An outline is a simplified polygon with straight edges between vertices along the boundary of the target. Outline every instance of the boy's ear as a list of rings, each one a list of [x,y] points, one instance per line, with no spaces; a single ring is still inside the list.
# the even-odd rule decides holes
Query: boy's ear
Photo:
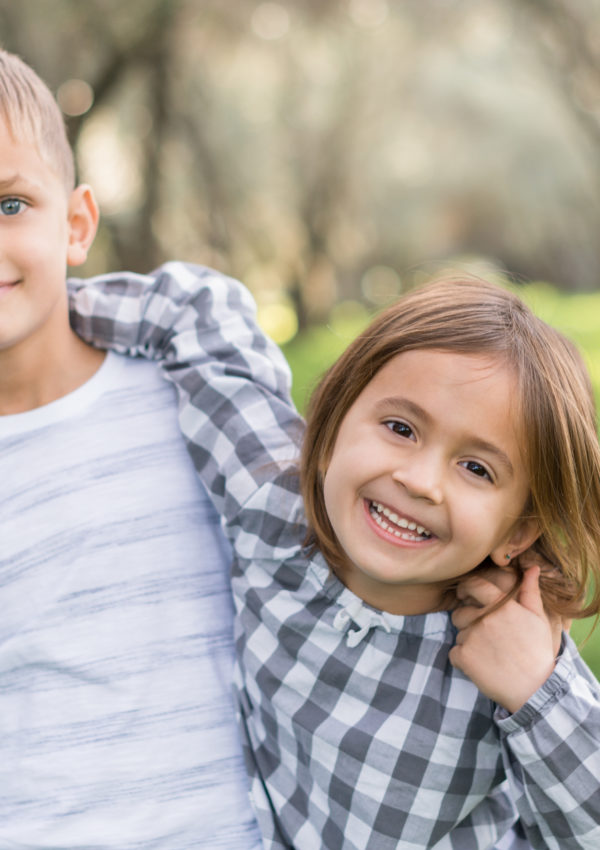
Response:
[[[526,550],[537,540],[541,533],[537,520],[530,518],[519,520],[515,525],[505,541],[497,547],[490,553],[490,557],[495,564],[499,566],[507,566],[513,558],[517,556]]]
[[[72,266],[82,265],[87,258],[88,251],[95,237],[99,219],[99,210],[91,187],[85,184],[81,184],[70,194],[68,209],[68,218],[69,238],[67,252],[67,265]]]

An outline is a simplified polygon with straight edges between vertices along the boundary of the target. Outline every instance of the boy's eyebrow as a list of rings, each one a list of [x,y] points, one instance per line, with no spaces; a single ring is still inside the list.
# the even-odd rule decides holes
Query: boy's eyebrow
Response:
[[[20,183],[33,187],[35,184],[17,172],[0,179],[0,191],[5,191],[11,189],[15,184]]]
[[[380,399],[376,402],[375,407],[376,411],[381,415],[390,413],[391,409],[401,409],[410,413],[418,418],[426,424],[431,424],[433,420],[430,414],[413,400],[393,396]],[[506,453],[496,445],[475,435],[467,435],[465,441],[469,446],[476,450],[480,450],[493,455],[506,469],[509,475],[514,475],[514,468],[510,459]]]

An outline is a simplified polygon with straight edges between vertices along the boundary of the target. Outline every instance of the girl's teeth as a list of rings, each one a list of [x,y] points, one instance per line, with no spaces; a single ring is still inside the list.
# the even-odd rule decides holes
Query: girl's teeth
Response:
[[[414,541],[421,539],[428,539],[431,535],[424,527],[397,515],[397,514],[379,503],[371,502],[371,513],[376,522],[384,529],[403,539]],[[418,534],[403,533],[397,529],[399,528],[407,529],[410,533],[416,531]],[[389,523],[384,520],[383,517],[389,520]],[[391,522],[397,528],[392,528]]]

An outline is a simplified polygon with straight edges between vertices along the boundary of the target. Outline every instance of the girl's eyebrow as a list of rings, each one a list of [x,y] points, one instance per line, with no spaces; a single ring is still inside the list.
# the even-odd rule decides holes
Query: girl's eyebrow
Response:
[[[417,417],[426,423],[432,422],[432,418],[428,412],[412,400],[396,396],[391,396],[377,400],[375,407],[377,413],[381,414],[390,413],[390,410],[401,409],[408,412]]]
[[[411,400],[396,396],[381,398],[375,404],[375,410],[380,415],[388,414],[393,410],[407,412],[416,417],[426,424],[431,424],[433,420],[430,414],[418,404]],[[506,470],[510,476],[514,476],[514,467],[508,455],[498,446],[475,435],[465,435],[465,442],[469,447],[493,455],[496,459]]]
[[[474,436],[469,439],[469,445],[476,449],[493,455],[499,463],[503,465],[510,476],[514,476],[514,468],[507,454],[494,444]]]

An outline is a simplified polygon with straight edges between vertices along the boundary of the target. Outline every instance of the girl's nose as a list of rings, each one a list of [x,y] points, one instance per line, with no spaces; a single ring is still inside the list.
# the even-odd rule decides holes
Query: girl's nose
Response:
[[[441,504],[443,500],[443,472],[440,460],[432,455],[428,457],[424,455],[418,458],[405,459],[402,466],[400,466],[391,473],[394,481],[403,486],[411,497],[425,499],[433,504]]]

